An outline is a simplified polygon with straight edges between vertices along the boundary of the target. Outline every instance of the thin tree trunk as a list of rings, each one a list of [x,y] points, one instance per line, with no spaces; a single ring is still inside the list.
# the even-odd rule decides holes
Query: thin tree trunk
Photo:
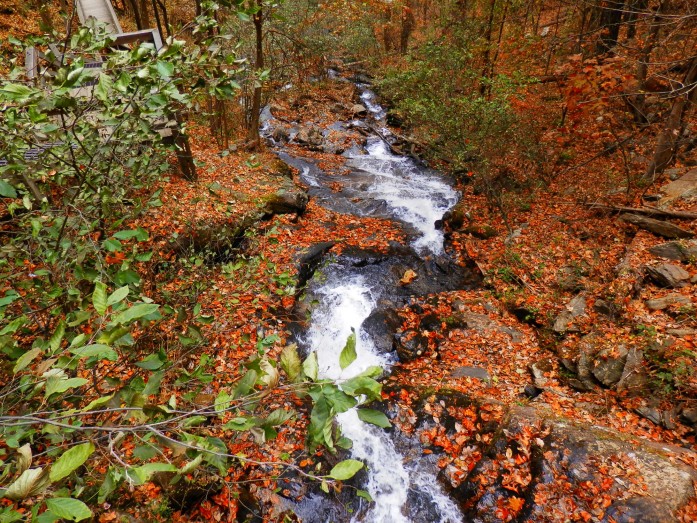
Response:
[[[262,85],[258,78],[259,74],[263,71],[264,65],[263,40],[263,0],[257,0],[258,11],[253,16],[253,21],[255,30],[256,46],[256,57],[254,70],[255,74],[255,83],[248,132],[248,140],[250,143],[250,149],[257,149],[260,143],[259,130],[259,122],[261,109],[262,89]]]
[[[485,42],[485,46],[482,59],[483,59],[482,79],[480,87],[480,92],[482,95],[486,94],[489,82],[487,80],[490,69],[492,37],[496,3],[497,0],[491,0],[488,18],[484,36]]]
[[[128,0],[133,13],[137,29],[140,30],[145,29],[145,26],[143,25],[139,7],[137,0]]]
[[[648,122],[646,114],[646,99],[645,90],[648,70],[651,54],[657,43],[660,30],[659,16],[663,2],[661,2],[650,24],[649,34],[641,51],[637,64],[637,94],[627,98],[627,101],[631,108],[634,116],[634,121],[640,124],[644,124]]]
[[[600,12],[599,16],[601,33],[598,41],[596,45],[596,54],[598,55],[610,52],[617,44],[624,10],[624,0],[619,1],[615,0],[606,0],[603,5],[599,6]]]
[[[697,101],[697,56],[691,60],[688,71],[685,76],[680,92],[676,97],[664,128],[658,138],[654,155],[642,179],[647,182],[653,182],[657,176],[661,174],[671,162],[675,155],[685,116]]]
[[[139,0],[139,8],[141,21],[142,29],[146,29],[151,27],[151,23],[149,13],[147,0]]]

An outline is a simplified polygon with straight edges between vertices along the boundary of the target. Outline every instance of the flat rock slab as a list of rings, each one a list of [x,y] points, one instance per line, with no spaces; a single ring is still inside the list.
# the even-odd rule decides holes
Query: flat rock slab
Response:
[[[690,240],[688,241],[671,241],[654,246],[649,249],[650,253],[656,256],[676,261],[688,262],[697,258],[697,240]]]
[[[657,266],[647,266],[646,269],[647,275],[658,285],[662,287],[673,288],[684,286],[690,278],[690,274],[685,270],[683,268],[673,264],[665,263]]]
[[[621,219],[636,226],[668,239],[689,238],[694,237],[694,233],[669,222],[655,219],[635,214],[630,213],[622,215]]]
[[[676,293],[672,293],[663,297],[649,300],[644,303],[649,310],[664,310],[672,305],[683,306],[687,306],[691,305],[691,300],[686,296]]]
[[[489,381],[491,379],[489,373],[484,369],[480,367],[464,366],[462,367],[458,367],[453,370],[451,374],[452,377],[460,378],[467,377],[478,379],[485,381]]]
[[[693,169],[678,179],[661,188],[661,192],[665,195],[658,203],[659,207],[665,207],[669,205],[677,199],[685,199],[697,197],[697,169]]]
[[[515,507],[514,521],[566,521],[583,512],[596,514],[597,521],[636,522],[677,522],[674,514],[695,494],[693,482],[697,477],[697,471],[681,463],[675,456],[685,454],[695,456],[690,451],[639,440],[629,440],[625,435],[609,430],[563,420],[530,407],[515,407],[510,412],[483,458],[454,492],[463,509],[464,520],[492,523],[511,521],[509,513],[497,510],[500,506]]]

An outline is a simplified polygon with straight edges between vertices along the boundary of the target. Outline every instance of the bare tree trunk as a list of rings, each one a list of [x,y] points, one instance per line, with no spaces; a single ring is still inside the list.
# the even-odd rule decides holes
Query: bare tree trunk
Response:
[[[250,149],[256,149],[260,146],[259,127],[259,122],[261,109],[262,89],[261,83],[257,77],[263,71],[264,65],[263,40],[263,0],[257,0],[258,11],[253,16],[253,21],[255,30],[256,46],[256,56],[254,69],[255,75],[255,83],[248,132],[248,140],[250,143]]]
[[[649,34],[641,51],[637,64],[637,94],[627,97],[627,102],[631,108],[634,116],[634,121],[640,124],[644,124],[648,122],[646,114],[646,98],[645,91],[649,65],[651,54],[657,43],[660,30],[660,14],[663,3],[662,1],[651,20]]]
[[[674,158],[685,117],[697,100],[697,57],[691,59],[689,69],[685,76],[682,87],[679,89],[664,128],[658,138],[654,155],[647,169],[642,178],[644,182],[653,182],[657,176],[661,174]]]
[[[144,29],[145,27],[142,22],[139,6],[137,0],[129,0],[129,3],[132,10],[137,29],[140,30]]]
[[[141,21],[142,29],[146,29],[152,27],[150,19],[147,0],[139,0],[139,9]]]
[[[648,0],[631,0],[626,13],[625,20],[628,25],[627,34],[627,39],[633,39],[636,35],[636,21],[638,17],[638,14],[647,9]],[[657,12],[660,12],[660,8],[659,8]]]
[[[408,43],[410,36],[414,29],[416,21],[412,9],[413,0],[406,5],[402,7],[400,42],[400,54],[405,55],[408,50]]]
[[[599,16],[599,27],[601,31],[599,39],[596,45],[596,54],[598,55],[610,52],[617,44],[624,10],[624,0],[606,0],[599,7],[600,11]]]
[[[496,3],[497,0],[491,0],[488,18],[484,36],[485,42],[485,46],[482,59],[483,59],[482,81],[480,87],[480,94],[485,95],[489,86],[487,81],[491,62],[491,51],[493,27]]]

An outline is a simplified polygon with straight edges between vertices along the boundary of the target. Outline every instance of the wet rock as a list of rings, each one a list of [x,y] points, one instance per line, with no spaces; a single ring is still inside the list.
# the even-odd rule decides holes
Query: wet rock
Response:
[[[602,299],[597,299],[593,306],[594,310],[599,313],[612,318],[617,316],[619,312],[618,307],[613,303],[606,301]]]
[[[631,522],[678,522],[674,515],[694,494],[693,480],[697,477],[697,472],[668,454],[687,454],[687,460],[695,455],[683,449],[634,440],[630,441],[622,434],[588,425],[569,422],[531,407],[514,407],[504,421],[488,450],[465,480],[454,489],[454,496],[460,501],[465,521],[498,523],[509,520],[509,514],[499,512],[496,507],[509,505],[505,502],[514,495],[523,505],[515,521],[556,521],[560,519],[559,506],[574,506],[574,513],[591,512],[597,508],[597,497],[574,494],[584,490],[586,485],[604,485],[603,492],[612,500],[604,515],[613,514],[616,521]],[[621,468],[609,475],[603,463],[622,463]],[[638,481],[647,488],[645,492],[627,488]],[[544,503],[552,492],[555,497],[555,503]],[[516,478],[514,493],[509,488],[511,478]]]
[[[681,412],[680,417],[683,422],[693,426],[697,425],[697,408],[684,408]]]
[[[644,391],[648,381],[647,371],[645,365],[643,351],[632,347],[627,353],[625,362],[621,377],[616,387],[618,391],[627,391],[633,394],[639,394]]]
[[[565,310],[556,317],[553,327],[554,332],[561,333],[559,334],[572,330],[578,331],[577,327],[572,329],[571,324],[578,318],[585,315],[586,305],[585,295],[579,294],[568,303]]]
[[[298,270],[298,288],[302,288],[313,275],[317,268],[318,268],[327,252],[337,243],[335,242],[322,242],[313,245],[302,251],[296,263]]]
[[[419,326],[420,330],[425,331],[438,331],[442,328],[442,323],[440,316],[436,314],[428,314],[421,319]]]
[[[523,391],[523,395],[529,399],[533,399],[540,395],[544,390],[532,384],[526,384]]]
[[[666,329],[666,333],[675,336],[679,337],[692,336],[697,334],[697,330],[693,329]]]
[[[473,378],[485,381],[490,381],[490,376],[486,369],[479,367],[465,366],[455,368],[451,373],[451,377],[460,378],[466,377]]]
[[[673,264],[666,263],[656,266],[647,266],[646,269],[647,275],[658,285],[662,287],[675,288],[684,286],[690,277],[689,273],[680,267]]]
[[[301,127],[295,137],[295,141],[301,144],[311,146],[317,147],[321,146],[324,141],[324,137],[320,129],[314,126],[312,127]]]
[[[290,130],[284,127],[278,126],[273,129],[271,136],[276,143],[284,143],[290,140]]]
[[[392,352],[395,347],[395,334],[401,325],[402,321],[398,314],[392,309],[377,309],[371,313],[369,317],[365,319],[361,326],[361,330],[372,340],[378,352],[386,354]]]
[[[470,234],[475,237],[481,239],[489,239],[497,236],[498,232],[491,226],[487,224],[473,224],[463,229],[464,233]]]
[[[306,209],[309,199],[307,193],[300,188],[291,183],[287,183],[285,186],[272,195],[267,199],[265,209],[268,214],[291,214],[302,215]]]
[[[542,326],[540,322],[537,319],[537,312],[529,308],[522,306],[518,306],[511,310],[511,313],[520,321],[527,324],[534,325],[538,327]]]
[[[386,118],[386,123],[390,126],[399,128],[404,126],[404,117],[402,113],[393,109],[389,109],[387,113]]]
[[[662,310],[674,305],[683,306],[687,306],[691,304],[691,300],[686,296],[676,293],[672,293],[660,298],[652,299],[645,302],[646,307],[650,310]]]
[[[602,350],[596,355],[592,364],[591,371],[594,377],[601,383],[607,387],[611,387],[620,381],[627,358],[627,349],[621,346],[617,350],[609,349]]]
[[[582,275],[576,267],[568,266],[564,266],[557,272],[557,283],[562,290],[573,292],[577,292],[583,289],[582,279]]]
[[[409,330],[395,335],[395,348],[400,361],[404,363],[411,361],[424,355],[428,350],[428,340],[421,335],[417,330],[410,329]]]
[[[361,104],[355,104],[351,107],[350,111],[353,116],[362,117],[367,116],[368,112],[367,108]]]
[[[674,241],[668,242],[649,248],[649,251],[656,256],[676,261],[687,262],[697,258],[697,241],[693,240],[688,241]]]
[[[657,408],[649,406],[642,406],[635,409],[636,413],[652,422],[669,430],[672,430],[676,428],[675,422],[676,416],[676,412],[673,410],[660,410]]]
[[[535,386],[541,389],[545,387],[549,378],[549,374],[554,370],[554,360],[551,358],[545,358],[536,362],[532,363],[529,367],[534,379]]]
[[[449,230],[453,231],[458,230],[463,226],[465,222],[470,220],[469,213],[464,200],[460,200],[454,207],[444,213],[442,219],[436,222],[436,228]]]

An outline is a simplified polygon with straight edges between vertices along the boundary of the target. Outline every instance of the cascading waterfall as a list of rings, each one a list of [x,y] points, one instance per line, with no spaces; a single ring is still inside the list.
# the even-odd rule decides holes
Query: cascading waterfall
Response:
[[[457,202],[458,196],[457,192],[440,178],[422,169],[412,160],[403,156],[398,156],[389,151],[386,144],[380,138],[371,138],[366,148],[368,154],[351,157],[347,164],[351,168],[371,175],[372,182],[365,192],[373,199],[386,201],[388,211],[398,219],[414,227],[420,233],[413,245],[416,250],[425,254],[430,253],[441,254],[443,250],[443,234],[434,227],[434,223],[450,208]]]
[[[382,289],[371,286],[360,274],[330,266],[326,271],[326,282],[316,291],[319,301],[312,314],[310,325],[304,340],[307,348],[317,353],[320,377],[339,381],[348,379],[375,365],[387,368],[395,361],[391,357],[378,353],[372,340],[360,327],[375,308]],[[352,456],[364,462],[368,471],[368,482],[366,488],[376,503],[360,520],[375,523],[406,523],[425,520],[415,519],[408,506],[409,498],[418,498],[420,505],[429,505],[428,513],[435,515],[429,522],[454,523],[462,521],[462,516],[456,504],[441,491],[434,477],[420,469],[417,461],[407,464],[384,429],[362,422],[354,409],[339,415],[338,420],[343,434],[353,441]],[[391,214],[415,228],[419,234],[413,245],[418,252],[425,254],[441,254],[443,249],[443,238],[433,225],[457,200],[457,194],[452,188],[435,176],[419,168],[412,160],[392,154],[381,140],[374,139],[367,145],[367,154],[353,157],[347,163],[365,179],[365,172],[370,175],[372,182],[364,191],[372,198],[384,200]],[[353,328],[356,332],[356,360],[343,371],[339,363],[340,353]],[[380,114],[383,109],[376,105],[373,98],[363,96],[364,101],[370,100],[372,113]]]

